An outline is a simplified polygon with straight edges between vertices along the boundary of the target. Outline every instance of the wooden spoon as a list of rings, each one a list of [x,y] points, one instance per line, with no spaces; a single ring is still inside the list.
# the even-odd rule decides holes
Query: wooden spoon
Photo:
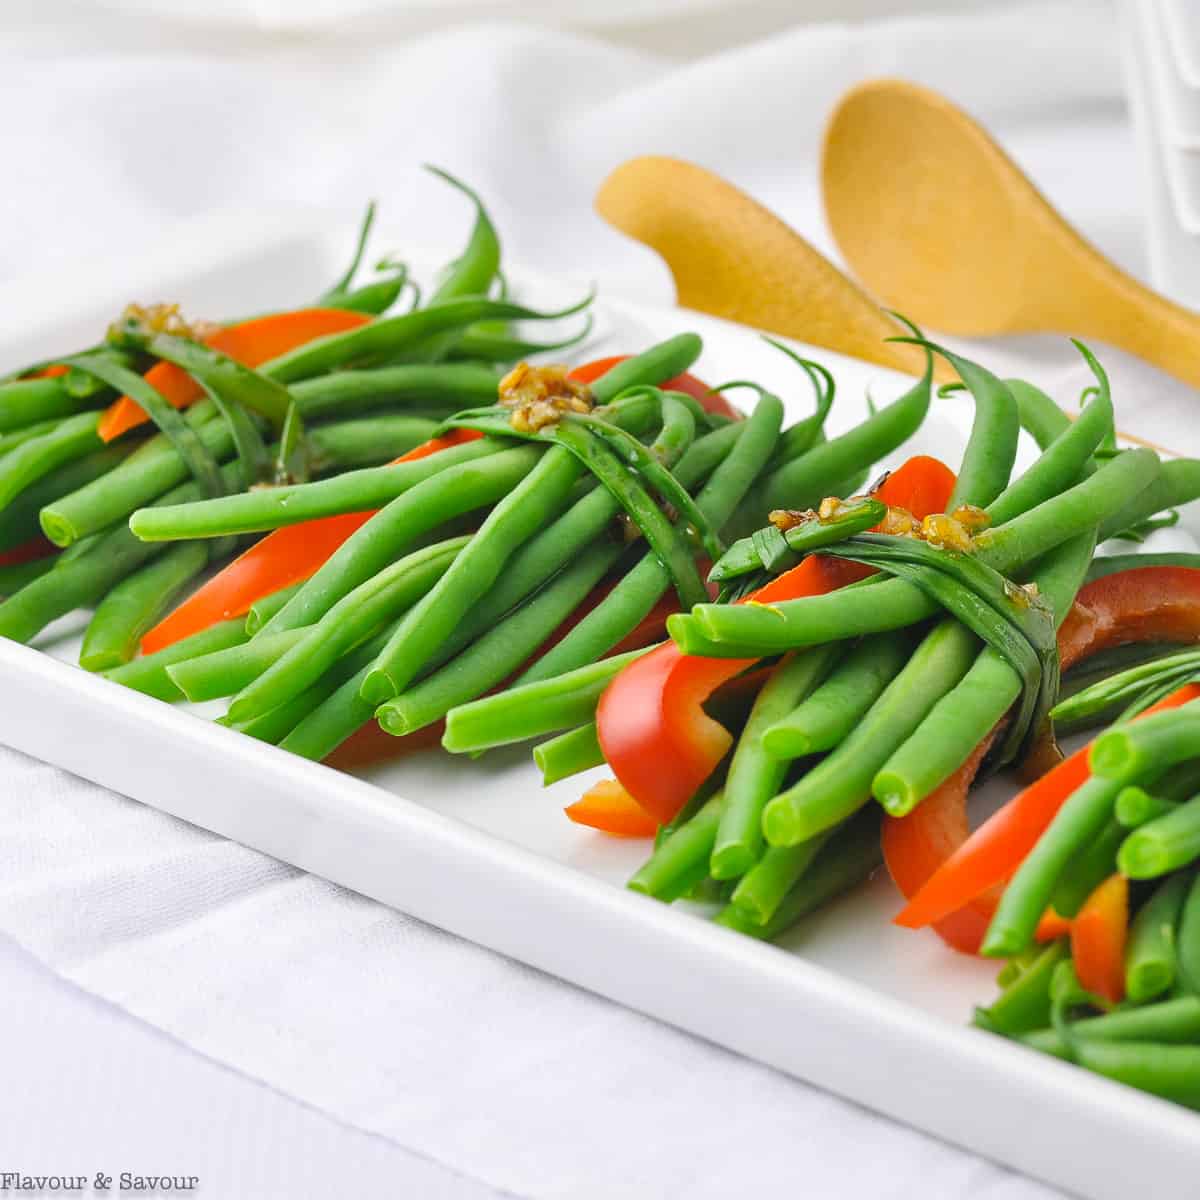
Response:
[[[732,185],[701,167],[667,157],[648,156],[631,159],[614,170],[600,188],[595,201],[597,211],[614,226],[660,253],[674,276],[679,305],[784,335],[913,374],[923,370],[924,356],[914,347],[890,343],[884,339],[908,333],[852,281],[772,213]]]
[[[938,94],[902,80],[880,79],[852,88],[834,111],[825,135],[822,177],[826,214],[842,255],[866,288],[888,305],[928,328],[969,336],[1024,332],[1060,332],[1106,341],[1151,362],[1195,387],[1200,385],[1200,317],[1150,290],[1110,262],[1066,223],[975,120]]]

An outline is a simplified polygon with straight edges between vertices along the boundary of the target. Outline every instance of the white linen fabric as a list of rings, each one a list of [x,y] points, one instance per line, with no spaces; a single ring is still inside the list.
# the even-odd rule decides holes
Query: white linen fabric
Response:
[[[14,115],[0,135],[7,163],[21,165],[4,191],[0,270],[9,275],[55,263],[83,270],[99,236],[110,249],[219,206],[280,213],[303,201],[352,213],[372,194],[425,242],[454,244],[463,214],[415,172],[424,159],[464,174],[486,195],[514,258],[649,300],[671,297],[663,266],[595,219],[589,201],[609,169],[647,151],[690,158],[733,178],[828,250],[817,197],[816,154],[823,117],[846,86],[871,74],[900,74],[939,87],[990,123],[1043,188],[1105,249],[1136,269],[1140,262],[1140,222],[1113,17],[1107,5],[1079,2],[872,25],[810,27],[684,65],[591,39],[512,24],[453,28],[408,41],[280,39],[248,53],[210,39],[200,47],[131,27],[126,47],[108,30],[95,52],[84,38],[30,29],[0,50],[0,102]],[[55,971],[222,1063],[495,1188],[528,1197],[714,1197],[759,1189],[825,1197],[1050,1197],[1052,1190],[167,816],[0,748],[0,927]],[[1185,389],[1112,353],[1121,418],[1148,436],[1185,449],[1199,438],[1184,413]],[[1085,378],[1070,349],[1046,339],[1020,339],[989,350],[1067,390]],[[19,294],[3,298],[8,321],[19,321]]]

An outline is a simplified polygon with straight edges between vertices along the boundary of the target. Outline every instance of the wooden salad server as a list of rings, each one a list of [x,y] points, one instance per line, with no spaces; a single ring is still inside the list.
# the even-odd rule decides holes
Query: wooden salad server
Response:
[[[869,292],[928,329],[968,336],[1029,332],[1054,332],[1101,340],[1142,358],[1200,388],[1200,317],[1147,288],[1111,262],[1066,223],[997,144],[973,119],[938,93],[905,81],[879,78],[848,91],[835,110],[826,131],[821,169],[826,216],[844,260]]]
[[[679,305],[914,374],[923,370],[924,356],[915,347],[887,342],[887,338],[908,333],[859,287],[781,220],[736,187],[701,167],[668,157],[637,157],[616,168],[602,184],[595,201],[597,211],[612,225],[658,252],[673,273]]]

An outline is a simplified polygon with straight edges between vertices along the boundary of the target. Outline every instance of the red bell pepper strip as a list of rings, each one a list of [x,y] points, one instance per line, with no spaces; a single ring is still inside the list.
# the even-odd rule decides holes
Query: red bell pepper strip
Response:
[[[970,904],[990,919],[1000,885],[1006,883],[1052,821],[1062,804],[1089,776],[1086,746],[1029,786],[968,837],[966,793],[982,755],[976,752],[955,778],[959,786],[943,785],[906,817],[885,819],[883,841],[888,866],[909,902],[895,920],[910,929],[938,923]],[[1200,569],[1148,566],[1106,576],[1085,586],[1059,632],[1060,659],[1065,669],[1103,648],[1134,641],[1200,641]],[[1200,685],[1188,684],[1147,711],[1152,712],[1181,705],[1200,696]]]
[[[598,736],[605,756],[622,786],[659,822],[669,822],[720,762],[733,740],[725,727],[706,714],[702,706],[716,689],[759,660],[686,656],[671,642],[629,665],[604,692],[597,713]],[[956,478],[940,461],[920,455],[890,475],[876,494],[887,504],[907,509],[920,518],[945,509]],[[871,569],[840,559],[811,556],[748,598],[765,604],[826,593],[868,575]]]
[[[1124,958],[1128,932],[1129,908],[1129,888],[1127,878],[1115,873],[1097,887],[1087,900],[1073,921],[1071,928],[1071,948],[1074,965],[1080,982],[1085,989],[1116,1004],[1124,998],[1125,990]]]
[[[594,828],[615,836],[626,837],[651,837],[657,832],[658,824],[625,790],[616,780],[606,779],[597,783],[578,800],[564,810],[569,819],[576,823]]]
[[[217,329],[202,339],[206,345],[231,357],[248,367],[256,367],[315,339],[359,327],[373,319],[367,314],[333,308],[313,308],[290,312],[271,314]],[[158,362],[146,372],[145,379],[176,409],[184,408],[203,396],[203,390],[188,373],[172,363]],[[107,443],[149,419],[140,406],[128,396],[122,396],[105,411],[98,427],[99,436]]]
[[[261,539],[201,587],[145,635],[141,644],[143,653],[152,653],[221,621],[246,614],[257,600],[311,576],[346,540],[372,517],[376,510],[340,514],[277,529]],[[476,430],[453,430],[413,449],[393,462],[398,463],[419,459],[481,436]]]
[[[695,398],[708,413],[738,419],[742,416],[719,392],[714,392],[704,383],[688,372],[661,383],[661,388],[684,393]],[[615,366],[629,359],[629,355],[617,355],[595,360],[572,369],[569,373],[569,378],[582,383],[590,383]]]
[[[0,566],[18,565],[38,559],[47,557],[58,552],[59,548],[43,536],[39,535],[29,541],[5,551],[0,552]]]

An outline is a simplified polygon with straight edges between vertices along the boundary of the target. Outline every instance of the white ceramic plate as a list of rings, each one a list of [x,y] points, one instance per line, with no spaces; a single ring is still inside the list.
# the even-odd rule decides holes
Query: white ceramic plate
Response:
[[[0,641],[0,738],[7,744],[286,861],[1000,1161],[1089,1196],[1126,1200],[1136,1185],[1146,1196],[1195,1196],[1200,1170],[1200,1119],[1185,1111],[967,1027],[971,1007],[993,996],[995,966],[952,954],[931,934],[906,932],[889,924],[898,898],[884,876],[795,929],[782,947],[763,945],[711,925],[695,913],[661,905],[620,887],[646,852],[641,843],[618,842],[570,825],[560,809],[582,790],[579,778],[543,790],[525,749],[495,753],[476,763],[433,752],[353,777],[301,760],[72,667],[79,621],[67,620],[40,643],[49,653]],[[314,295],[339,271],[346,237],[209,224],[143,262],[126,262],[72,297],[69,308],[43,284],[11,288],[0,367],[87,341],[127,299],[178,298],[194,316],[260,309]],[[634,350],[681,329],[699,330],[707,346],[697,371],[710,380],[750,376],[778,389],[800,416],[811,400],[796,368],[743,328],[675,310],[654,310],[604,301],[597,305],[604,350]],[[840,381],[830,430],[844,429],[866,415],[865,391],[884,403],[910,383],[888,371],[815,350]],[[930,451],[957,462],[971,413],[965,400],[939,401],[918,438],[903,452]],[[578,292],[516,272],[522,293],[539,302]]]

